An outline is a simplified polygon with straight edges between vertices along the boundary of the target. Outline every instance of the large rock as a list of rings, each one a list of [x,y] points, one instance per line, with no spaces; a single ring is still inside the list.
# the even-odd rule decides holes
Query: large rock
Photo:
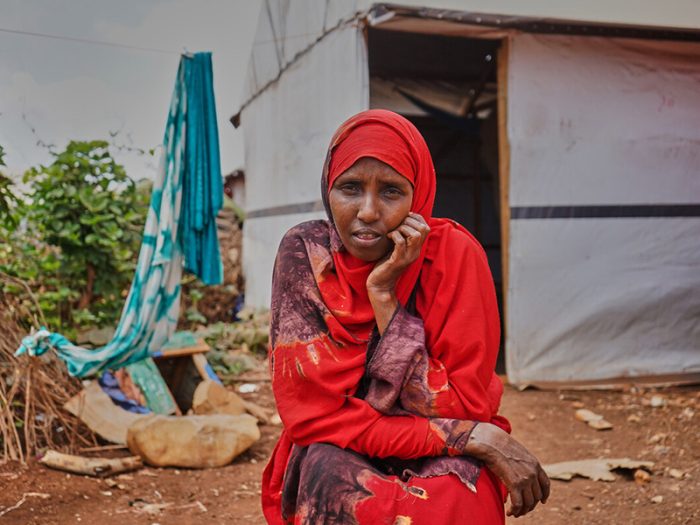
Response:
[[[139,420],[129,427],[127,434],[127,444],[132,453],[141,456],[146,463],[155,466],[173,466],[193,468],[219,467],[228,464],[261,437],[255,418],[247,414],[240,415],[216,415],[184,416],[180,417],[155,415]]]

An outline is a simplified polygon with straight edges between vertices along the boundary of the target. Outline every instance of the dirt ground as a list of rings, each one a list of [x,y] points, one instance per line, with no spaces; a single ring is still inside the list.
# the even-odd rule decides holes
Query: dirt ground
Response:
[[[518,391],[507,387],[501,412],[513,422],[514,434],[545,463],[591,458],[629,458],[654,461],[650,481],[640,484],[634,481],[633,474],[618,473],[614,483],[577,478],[569,482],[553,481],[550,501],[526,517],[508,520],[509,525],[600,524],[683,524],[700,523],[700,387],[655,391],[633,388],[619,392],[568,392]],[[96,479],[49,470],[35,463],[25,468],[13,463],[0,466],[0,524],[60,524],[77,523],[107,525],[142,524],[264,524],[259,504],[261,472],[280,431],[277,426],[263,426],[261,440],[228,467],[208,470],[159,469],[149,468],[108,480]],[[613,425],[612,430],[596,431],[574,418],[575,409],[583,407],[597,412]],[[268,381],[259,381],[260,391],[243,396],[266,407],[274,408]]]

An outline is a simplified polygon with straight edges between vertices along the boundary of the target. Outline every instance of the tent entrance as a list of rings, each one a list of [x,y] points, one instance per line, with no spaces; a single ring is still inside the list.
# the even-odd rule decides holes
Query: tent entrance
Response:
[[[400,113],[413,122],[425,138],[433,158],[437,175],[437,189],[434,216],[453,218],[475,235],[486,251],[496,287],[500,311],[503,320],[503,299],[502,244],[499,184],[499,132],[497,98],[497,57],[501,41],[369,28],[368,33],[368,55],[370,79],[370,107],[389,109]],[[504,373],[504,358],[502,350],[499,354],[498,371]]]

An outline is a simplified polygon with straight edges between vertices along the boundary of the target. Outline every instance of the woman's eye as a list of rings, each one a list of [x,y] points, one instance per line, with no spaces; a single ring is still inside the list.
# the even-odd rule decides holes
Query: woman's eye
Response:
[[[346,193],[357,193],[359,190],[359,185],[355,183],[346,183],[341,186],[341,190]]]
[[[403,195],[403,192],[398,188],[392,186],[384,189],[384,193],[386,196],[394,198]]]

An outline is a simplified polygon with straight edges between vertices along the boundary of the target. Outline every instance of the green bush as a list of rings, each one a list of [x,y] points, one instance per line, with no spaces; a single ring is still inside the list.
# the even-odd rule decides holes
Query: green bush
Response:
[[[0,245],[0,271],[27,281],[37,297],[50,328],[71,335],[82,326],[101,326],[115,323],[118,319],[134,270],[149,199],[148,192],[141,189],[127,176],[123,167],[112,158],[106,141],[77,142],[73,140],[61,153],[53,153],[54,159],[51,164],[30,169],[24,174],[24,182],[30,186],[25,200],[19,203],[4,199],[0,188],[0,215],[16,217],[13,223],[4,220],[6,242]],[[16,292],[11,285],[5,284],[5,292]],[[3,203],[7,201],[9,212],[3,214]]]

